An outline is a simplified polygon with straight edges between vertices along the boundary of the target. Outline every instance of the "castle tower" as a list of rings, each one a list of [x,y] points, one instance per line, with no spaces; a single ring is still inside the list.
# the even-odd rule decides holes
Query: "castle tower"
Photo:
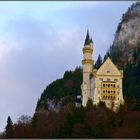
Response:
[[[92,60],[93,46],[92,38],[90,38],[88,30],[87,29],[87,33],[83,49],[83,53],[84,59],[82,60],[83,70],[83,81],[81,89],[82,87],[82,105],[85,106],[86,106],[88,99],[89,97],[90,99],[90,74],[91,74],[93,69],[93,65],[94,61]]]

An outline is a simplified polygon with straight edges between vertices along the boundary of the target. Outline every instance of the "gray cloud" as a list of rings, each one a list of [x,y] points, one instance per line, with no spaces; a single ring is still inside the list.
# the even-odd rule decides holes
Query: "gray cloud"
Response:
[[[96,59],[98,55],[99,51],[103,57],[106,51],[112,43],[117,26],[120,21],[122,15],[132,3],[133,2],[93,2],[95,1],[88,3],[84,2],[80,4],[78,3],[73,6],[63,10],[57,13],[56,18],[59,17],[59,22],[63,21],[63,24],[64,28],[68,28],[70,25],[78,28],[79,26],[80,28],[80,32],[85,35],[85,31],[87,27],[90,29],[90,32],[93,37],[93,40],[95,44],[95,50],[94,59]],[[68,17],[66,21],[65,18],[65,17]],[[83,38],[81,38],[82,40],[83,42]]]
[[[0,102],[4,105],[0,107],[0,111],[3,112],[2,122],[6,122],[7,115],[11,115],[15,122],[20,115],[25,114],[29,114],[31,115],[34,111],[38,98],[43,90],[51,81],[56,79],[62,77],[65,70],[67,69],[71,69],[79,64],[81,60],[77,61],[78,50],[82,49],[76,46],[79,46],[78,41],[79,38],[75,39],[72,33],[77,33],[74,31],[69,33],[64,33],[65,31],[60,33],[55,31],[49,24],[42,22],[42,23],[31,17],[30,18],[22,19],[22,18],[15,20],[11,21],[8,27],[6,36],[5,36],[8,42],[6,47],[11,48],[7,54],[5,54],[9,56],[4,56],[6,60],[5,61],[4,65],[1,69],[0,77],[1,77],[0,84],[1,82],[0,89],[1,95]],[[74,42],[69,42],[69,38],[72,38]]]

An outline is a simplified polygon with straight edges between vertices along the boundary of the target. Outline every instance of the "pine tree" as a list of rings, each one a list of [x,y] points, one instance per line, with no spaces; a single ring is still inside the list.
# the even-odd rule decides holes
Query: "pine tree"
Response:
[[[86,108],[87,107],[89,109],[93,108],[93,103],[92,99],[89,98],[87,102]]]
[[[106,54],[105,53],[103,61],[104,63],[109,56],[110,58],[110,50],[108,50]]]
[[[34,114],[32,120],[31,121],[31,125],[32,127],[36,127],[38,119],[36,114]]]
[[[99,53],[98,58],[95,64],[95,68],[99,69],[98,68],[102,65],[102,58],[100,54]]]
[[[7,119],[6,132],[6,138],[13,138],[14,134],[13,127],[13,123],[10,116],[9,115]]]

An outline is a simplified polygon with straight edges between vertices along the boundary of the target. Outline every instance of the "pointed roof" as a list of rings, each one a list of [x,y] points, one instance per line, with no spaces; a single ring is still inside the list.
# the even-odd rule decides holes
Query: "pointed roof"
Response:
[[[92,37],[91,36],[90,43],[93,43]]]
[[[86,45],[90,45],[91,39],[90,38],[88,29],[87,28],[87,33],[85,41],[84,46]]]
[[[111,60],[108,56],[108,58],[106,60],[97,71],[96,74],[101,75],[115,75],[113,76],[117,75],[115,76],[121,76],[121,72],[120,71]]]

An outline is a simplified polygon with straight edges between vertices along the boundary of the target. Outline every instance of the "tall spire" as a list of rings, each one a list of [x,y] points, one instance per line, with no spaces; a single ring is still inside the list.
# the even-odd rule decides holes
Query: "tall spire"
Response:
[[[91,42],[88,29],[87,28],[87,33],[85,41],[84,46],[86,45],[90,45],[90,41]]]
[[[93,43],[92,37],[91,36],[90,43]]]

